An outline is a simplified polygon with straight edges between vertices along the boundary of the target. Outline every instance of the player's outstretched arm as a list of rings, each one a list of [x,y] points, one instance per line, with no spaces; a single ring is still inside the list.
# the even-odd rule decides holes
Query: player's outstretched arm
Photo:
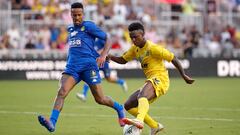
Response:
[[[97,59],[98,66],[101,67],[103,66],[109,51],[111,47],[110,43],[107,42],[109,42],[107,38],[106,41],[106,42],[104,47],[101,51],[100,55]]]
[[[178,70],[180,74],[185,81],[186,83],[191,84],[195,81],[195,80],[190,77],[187,75],[186,75],[184,70],[181,65],[181,64],[178,59],[179,58],[174,57],[172,61],[171,61],[173,64]]]
[[[117,63],[121,64],[125,64],[128,62],[122,57],[117,57],[109,54],[107,57],[107,60],[111,60]]]

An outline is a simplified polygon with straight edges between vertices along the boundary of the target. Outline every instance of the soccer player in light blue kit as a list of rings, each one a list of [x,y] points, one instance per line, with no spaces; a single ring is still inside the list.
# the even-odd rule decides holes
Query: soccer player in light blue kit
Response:
[[[109,44],[106,44],[101,54],[100,55],[95,51],[94,46],[95,39],[97,38],[107,41],[107,36],[105,32],[104,32],[97,26],[92,22],[83,20],[84,11],[83,10],[83,4],[76,2],[71,5],[71,14],[73,21],[73,25],[68,28],[69,37],[68,42],[69,48],[67,62],[65,70],[62,75],[60,81],[60,85],[54,104],[51,115],[49,119],[42,115],[38,115],[38,119],[41,125],[45,127],[49,132],[54,132],[57,121],[60,113],[63,107],[64,101],[67,96],[74,86],[82,80],[88,84],[97,103],[103,105],[108,106],[116,110],[118,115],[119,121],[120,126],[125,126],[122,120],[125,116],[123,107],[118,103],[109,97],[104,95],[100,84],[101,80],[99,73],[99,69],[98,66],[103,66],[107,55],[110,48]]]
[[[127,90],[127,85],[125,81],[124,80],[117,77],[114,77],[110,76],[111,69],[109,67],[109,62],[105,62],[103,67],[98,68],[103,71],[105,79],[109,82],[119,84],[122,88],[125,93]],[[80,93],[80,92],[76,94],[77,98],[78,98],[82,101],[86,101],[87,97],[87,94],[89,90],[89,86],[85,83],[84,83],[82,91],[82,93]],[[104,47],[105,43],[105,41],[101,39],[96,39],[94,47],[94,49],[100,53]]]

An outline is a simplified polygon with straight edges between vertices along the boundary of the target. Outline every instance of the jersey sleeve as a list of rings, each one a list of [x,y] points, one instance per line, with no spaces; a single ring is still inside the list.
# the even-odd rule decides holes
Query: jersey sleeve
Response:
[[[96,50],[97,51],[98,51],[104,48],[106,41],[101,39],[96,39],[94,46],[94,47]]]
[[[159,58],[166,60],[169,62],[173,60],[174,56],[174,54],[168,50],[164,48],[159,46],[154,46],[156,47],[152,47],[151,51],[153,56]]]
[[[135,57],[136,59],[136,55],[134,51],[135,50],[133,45],[129,50],[122,55],[123,59],[127,60],[125,61],[130,61],[134,59]]]
[[[105,41],[106,41],[107,37],[107,34],[94,23],[90,21],[86,22],[86,28],[88,29],[86,29],[88,33],[96,38],[101,39]]]

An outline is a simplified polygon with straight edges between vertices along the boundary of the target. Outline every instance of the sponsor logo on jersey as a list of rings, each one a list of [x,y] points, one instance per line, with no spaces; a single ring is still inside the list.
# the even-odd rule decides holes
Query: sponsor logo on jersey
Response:
[[[71,37],[76,36],[76,35],[78,32],[79,31],[74,31],[70,33],[70,35]]]
[[[80,47],[81,45],[81,40],[80,39],[76,39],[74,40],[70,40],[69,42],[69,46],[72,47]]]
[[[154,78],[153,81],[155,85],[158,85],[160,82],[161,81],[156,78]]]
[[[94,78],[92,81],[93,82],[97,82],[97,79]]]
[[[85,31],[85,26],[82,26],[84,27],[80,27],[82,28],[79,30],[84,31]]]

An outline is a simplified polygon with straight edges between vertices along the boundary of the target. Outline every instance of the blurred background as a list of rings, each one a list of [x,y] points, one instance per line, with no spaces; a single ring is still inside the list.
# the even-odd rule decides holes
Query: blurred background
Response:
[[[92,20],[109,34],[112,46],[109,53],[119,56],[132,46],[126,26],[135,21],[141,21],[145,27],[145,37],[173,52],[180,60],[185,71],[197,81],[192,85],[187,85],[182,79],[171,63],[165,63],[170,75],[171,85],[168,93],[151,105],[150,114],[157,120],[165,125],[166,129],[165,135],[240,135],[240,83],[240,0],[0,0],[0,135],[42,135],[48,132],[38,124],[37,117],[39,113],[48,116],[51,110],[52,104],[58,88],[58,80],[65,67],[68,47],[67,42],[67,26],[72,23],[70,12],[70,4],[77,1],[84,3],[85,20]],[[76,98],[76,93],[82,89],[82,82],[75,87],[66,100],[64,108],[57,126],[56,135],[118,135],[122,134],[122,130],[117,124],[115,112],[110,109],[97,105],[90,94],[87,102],[83,103]],[[141,87],[145,80],[140,64],[136,61],[132,61],[123,66],[110,61],[111,75],[120,77],[125,79],[130,90],[125,93],[116,85],[107,83],[104,79],[102,85],[105,94],[111,96],[122,104],[126,101],[130,94]],[[150,129],[146,126],[143,131],[142,135],[148,135]]]
[[[67,45],[67,26],[72,23],[70,12],[70,4],[77,1],[84,3],[85,13],[85,19],[90,20],[95,22],[109,34],[112,46],[110,52],[111,54],[120,55],[130,48],[132,44],[128,35],[127,26],[134,21],[141,21],[145,26],[146,30],[145,34],[146,38],[170,50],[178,57],[185,60],[185,69],[191,70],[194,75],[199,76],[239,76],[240,43],[240,0],[139,0],[5,0],[0,2],[0,58],[2,61],[0,63],[0,78],[17,79],[27,78],[28,72],[24,73],[16,72],[12,71],[45,70],[57,71],[53,73],[53,80],[60,76],[61,71],[64,69],[68,46]],[[110,67],[117,69],[139,69],[139,64],[133,62],[132,64],[125,66],[120,66],[115,63],[111,63]],[[126,77],[132,77],[121,70],[121,76]],[[50,64],[48,68],[36,65],[45,65],[44,62]],[[234,60],[236,61],[219,61],[223,59]],[[36,60],[34,64],[29,62],[29,60]],[[45,75],[51,77],[51,73],[45,73],[49,75]],[[199,75],[200,71],[205,73]],[[34,66],[32,69],[29,65]]]
[[[142,21],[146,27],[146,38],[173,51],[179,58],[213,58],[217,57],[228,58],[240,58],[240,0],[147,0],[82,0],[78,2],[83,2],[85,7],[85,19],[94,21],[111,35],[112,44],[111,53],[119,55],[126,51],[131,45],[127,30],[127,26],[130,22],[138,20]],[[67,44],[67,35],[66,26],[71,23],[70,8],[70,4],[75,0],[1,0],[0,5],[0,58],[7,58],[44,57],[48,58],[54,55],[63,58],[66,56]]]

